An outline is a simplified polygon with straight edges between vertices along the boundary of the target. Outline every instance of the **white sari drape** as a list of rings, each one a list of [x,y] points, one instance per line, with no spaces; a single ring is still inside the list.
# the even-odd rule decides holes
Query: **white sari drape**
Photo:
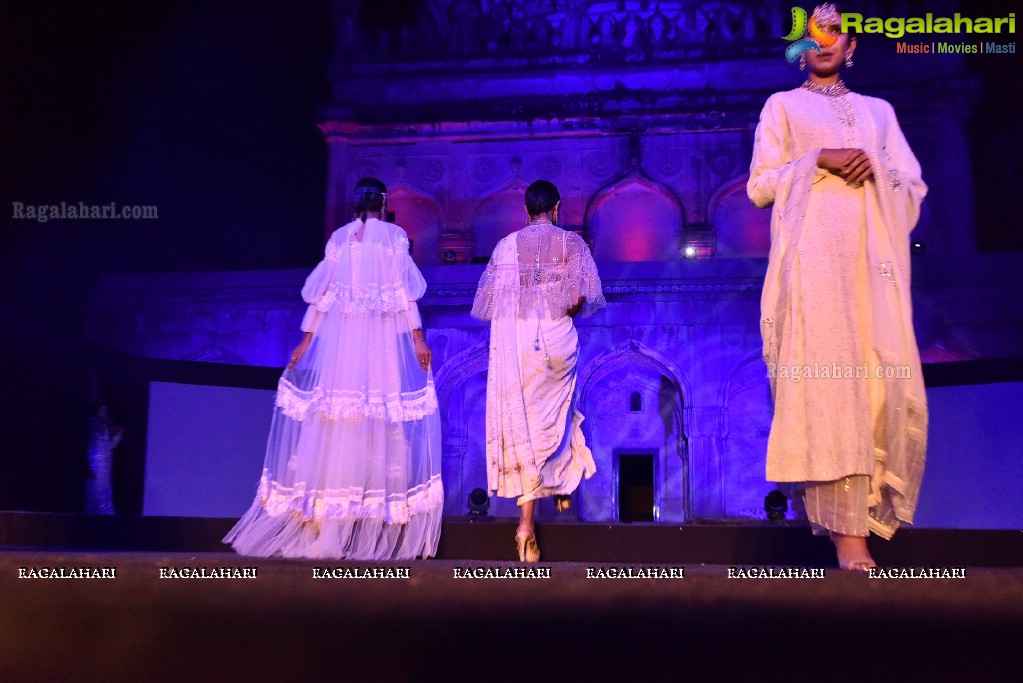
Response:
[[[300,362],[280,378],[263,471],[252,507],[224,539],[245,555],[375,560],[406,559],[434,556],[439,542],[442,504],[440,425],[432,374],[418,366],[411,330],[421,326],[416,302],[427,286],[408,254],[408,239],[401,227],[369,218],[360,243],[353,237],[362,224],[357,221],[337,230],[326,245],[325,258],[310,275],[301,293],[310,305],[301,328],[314,334],[312,344]]]
[[[901,521],[912,522],[923,472],[927,430],[927,407],[921,366],[912,323],[909,239],[927,188],[888,102],[851,93],[836,99],[798,89],[773,95],[764,106],[756,136],[747,194],[758,207],[773,205],[769,264],[761,301],[764,356],[769,368],[789,370],[789,378],[771,377],[776,410],[768,446],[767,479],[780,482],[831,481],[858,474],[871,476],[870,529],[889,537]],[[821,148],[862,148],[870,159],[875,177],[856,189],[816,165]],[[817,364],[835,369],[861,365],[871,374],[880,366],[889,376],[855,379],[817,377],[796,381],[790,373]],[[821,290],[840,292],[828,302]]]
[[[503,239],[496,247],[476,294],[472,315],[491,321],[486,420],[486,446],[489,490],[498,496],[517,498],[519,504],[542,497],[572,494],[582,478],[592,476],[596,469],[581,429],[583,417],[575,405],[576,368],[579,346],[573,319],[566,312],[583,299],[580,315],[589,315],[605,305],[595,264],[582,238],[546,223],[528,227]]]

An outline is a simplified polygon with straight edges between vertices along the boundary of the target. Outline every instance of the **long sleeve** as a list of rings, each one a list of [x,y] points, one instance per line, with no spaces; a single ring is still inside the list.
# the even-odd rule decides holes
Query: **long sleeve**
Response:
[[[788,124],[782,100],[774,94],[765,102],[756,131],[747,192],[750,199],[758,208],[766,208],[773,204],[780,186],[790,181],[796,172],[800,174],[814,173],[813,182],[817,182],[828,173],[817,167],[820,149],[813,149],[793,160],[788,140]]]
[[[410,327],[412,329],[422,328],[422,321],[417,302],[425,293],[427,285],[424,277],[406,250],[402,257],[403,261],[404,279],[409,305],[408,311]]]
[[[919,163],[909,146],[899,125],[894,110],[886,101],[887,133],[883,151],[885,156],[882,162],[888,164],[888,176],[887,181],[894,197],[902,203],[905,211],[907,234],[914,229],[919,218],[920,207],[927,193],[928,189],[922,178],[922,171]]]
[[[332,238],[327,244],[324,258],[309,275],[301,291],[302,298],[309,306],[302,320],[301,327],[302,332],[316,332],[322,315],[319,305],[327,291],[335,271],[338,258],[338,249]]]
[[[497,257],[504,243],[502,240],[495,249],[479,282],[470,314],[475,318],[488,321],[494,318],[499,305],[498,297],[502,293],[498,291],[498,276]]]
[[[585,299],[584,304],[579,314],[584,317],[589,315],[606,306],[606,301],[602,291],[601,281],[594,261],[588,247],[582,238],[573,233],[566,233],[566,257],[567,265],[566,284],[566,309],[575,306],[580,299]]]
[[[471,315],[476,318],[482,320],[491,320],[493,316],[494,304],[494,281],[495,275],[493,265],[491,260],[483,274],[478,285],[471,311]]]

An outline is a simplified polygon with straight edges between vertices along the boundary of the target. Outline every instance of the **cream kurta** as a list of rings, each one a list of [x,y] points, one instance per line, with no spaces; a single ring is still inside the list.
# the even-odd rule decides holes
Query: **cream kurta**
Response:
[[[582,238],[547,223],[527,227],[503,239],[495,249],[476,296],[472,312],[475,317],[491,320],[486,416],[488,483],[490,490],[500,497],[516,497],[519,504],[538,498],[572,494],[582,478],[591,476],[596,470],[580,426],[584,418],[575,407],[576,365],[579,342],[572,318],[565,313],[582,298],[586,300],[580,314],[585,316],[605,305],[595,264]]]
[[[913,330],[910,297],[909,233],[915,225],[926,189],[917,163],[887,102],[853,93],[836,98],[798,89],[773,95],[765,104],[757,131],[748,194],[758,207],[773,205],[770,260],[762,298],[762,333],[776,407],[768,447],[767,479],[780,482],[831,481],[856,474],[873,476],[871,507],[886,497],[897,519],[911,521],[922,476],[926,438],[926,400]],[[860,188],[849,187],[841,178],[816,166],[821,148],[861,148],[869,155],[875,175]]]

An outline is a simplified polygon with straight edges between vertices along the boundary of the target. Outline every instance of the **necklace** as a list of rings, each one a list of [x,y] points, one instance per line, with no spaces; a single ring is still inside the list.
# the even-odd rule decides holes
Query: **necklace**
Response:
[[[847,94],[850,90],[840,78],[837,82],[826,85],[819,84],[807,79],[801,87],[812,92],[824,95],[830,97],[835,97]]]

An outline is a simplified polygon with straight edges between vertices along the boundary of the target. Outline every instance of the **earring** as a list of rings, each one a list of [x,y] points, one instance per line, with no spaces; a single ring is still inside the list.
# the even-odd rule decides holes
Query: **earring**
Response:
[[[552,222],[556,225],[558,224],[559,212],[559,208],[560,207],[556,206],[553,211],[552,216]]]
[[[799,61],[799,70],[802,72],[806,71],[807,65],[806,58],[805,53],[800,54]]]
[[[853,51],[846,52],[845,61],[845,65],[848,69],[854,66],[853,57]]]

